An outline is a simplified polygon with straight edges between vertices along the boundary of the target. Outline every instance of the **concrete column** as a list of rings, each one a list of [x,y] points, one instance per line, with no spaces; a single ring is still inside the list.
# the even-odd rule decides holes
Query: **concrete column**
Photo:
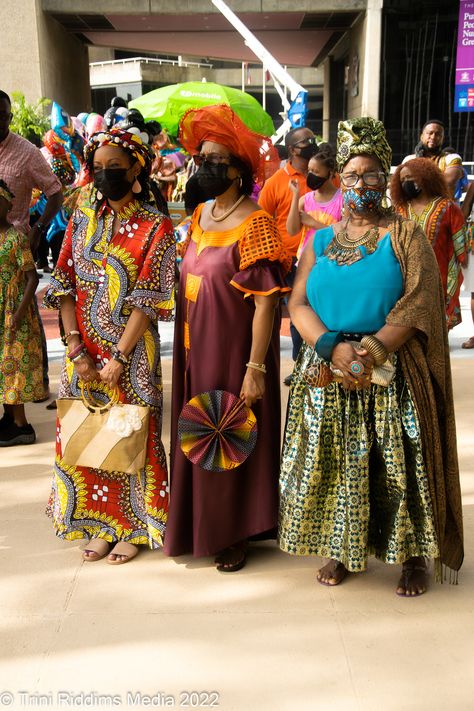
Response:
[[[329,142],[330,138],[330,119],[331,115],[330,110],[330,86],[331,64],[331,58],[329,55],[323,63],[323,70],[324,74],[323,83],[323,109],[322,132],[323,141]]]
[[[36,12],[36,0],[23,0],[19,4],[18,0],[2,0],[2,40],[0,44],[0,64],[3,68],[0,88],[10,94],[15,91],[21,91],[29,102],[36,101],[41,95],[40,65],[37,35]]]
[[[88,110],[90,106],[90,95],[88,57],[87,47],[61,27],[54,19],[43,13],[40,0],[2,0],[2,41],[0,45],[0,64],[9,69],[3,73],[0,88],[10,94],[14,91],[21,91],[29,102],[34,102],[42,96],[58,101],[70,114]]]
[[[380,72],[381,52],[382,30],[382,16],[383,0],[368,0],[365,20],[363,69],[362,74],[362,99],[360,111],[360,115],[378,118],[379,110]]]

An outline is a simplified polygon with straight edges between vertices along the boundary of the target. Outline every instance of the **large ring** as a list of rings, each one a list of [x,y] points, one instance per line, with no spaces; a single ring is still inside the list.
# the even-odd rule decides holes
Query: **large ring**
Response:
[[[364,373],[364,366],[361,362],[353,360],[350,364],[350,370],[352,374],[357,375]]]

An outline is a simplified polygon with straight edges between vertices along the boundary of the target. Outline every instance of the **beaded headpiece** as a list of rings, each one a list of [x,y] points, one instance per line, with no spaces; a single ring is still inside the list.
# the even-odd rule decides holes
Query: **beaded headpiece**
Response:
[[[143,143],[140,137],[133,133],[115,128],[108,131],[100,131],[93,134],[90,138],[84,149],[84,158],[89,165],[95,152],[100,147],[108,145],[118,147],[128,152],[149,172],[151,166],[152,158],[149,148]]]

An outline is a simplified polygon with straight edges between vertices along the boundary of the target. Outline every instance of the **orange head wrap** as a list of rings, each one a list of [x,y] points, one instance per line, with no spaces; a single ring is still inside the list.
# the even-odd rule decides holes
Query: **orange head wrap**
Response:
[[[204,141],[211,141],[225,146],[233,156],[239,159],[251,168],[253,176],[256,182],[261,185],[279,168],[280,160],[277,152],[270,139],[249,129],[228,105],[220,104],[189,110],[185,113],[180,122],[179,135],[180,142],[191,155],[195,155]]]

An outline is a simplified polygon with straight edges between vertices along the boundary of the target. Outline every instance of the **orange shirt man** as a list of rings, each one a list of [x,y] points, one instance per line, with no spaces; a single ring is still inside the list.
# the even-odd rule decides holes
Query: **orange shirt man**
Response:
[[[292,129],[285,138],[285,144],[289,158],[288,162],[266,181],[259,196],[259,205],[276,219],[283,243],[292,256],[296,257],[297,250],[301,239],[301,231],[294,235],[289,235],[286,229],[286,223],[292,200],[292,193],[289,187],[290,180],[295,179],[299,182],[300,196],[309,192],[306,182],[309,159],[318,152],[314,135],[310,129],[306,128]]]

